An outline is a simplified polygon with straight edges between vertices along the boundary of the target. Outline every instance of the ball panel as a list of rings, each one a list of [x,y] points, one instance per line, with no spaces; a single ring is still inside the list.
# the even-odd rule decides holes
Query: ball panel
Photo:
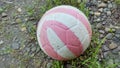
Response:
[[[82,40],[83,46],[83,51],[85,51],[88,47],[90,43],[89,35],[86,35],[83,41]]]
[[[47,36],[50,43],[54,50],[57,52],[57,50],[58,50],[66,45],[63,44],[65,43],[61,41],[54,31],[50,28],[48,28],[47,31]]]
[[[54,50],[51,46],[51,45],[48,44],[44,47],[43,48],[48,56],[49,56],[55,59],[60,60],[66,60],[68,59],[64,58],[61,56],[56,52]]]
[[[85,37],[85,35],[89,35],[83,24],[81,24],[78,20],[78,24],[75,26],[69,29],[77,36],[77,38],[81,41],[82,45],[84,43],[82,42]]]
[[[62,13],[56,13],[48,15],[44,18],[48,17],[50,17],[46,19],[47,21],[50,20],[54,20],[60,22],[60,23],[65,25],[66,26],[68,27],[66,28],[70,28],[76,25],[77,25],[77,23],[76,19],[72,16],[68,14]]]
[[[72,50],[73,53],[76,57],[81,56],[79,55],[83,53],[83,49],[81,48],[83,48],[79,43],[79,46],[78,47],[74,46],[72,46],[68,44],[67,47],[71,50]]]
[[[82,12],[76,8],[71,6],[66,6],[62,5],[64,6],[59,6],[54,8],[47,12],[46,12],[45,16],[49,15],[50,14],[59,13],[63,13],[68,14],[74,17],[80,21],[82,22],[80,23],[84,23],[83,24],[87,29],[90,36],[91,38],[92,32],[91,27],[89,22],[88,21],[87,17],[82,13],[84,12]],[[70,20],[72,20],[71,18]],[[65,19],[64,18],[64,20],[65,20]]]
[[[71,54],[71,51],[67,48],[69,47],[65,46],[63,47],[57,51],[58,54],[63,57],[68,59],[72,59],[76,57],[72,52]]]
[[[71,46],[79,48],[82,53],[83,51],[82,43],[80,41],[71,30],[67,30],[66,33],[67,45],[70,45],[68,46],[67,46],[72,53],[77,56],[79,55],[76,53],[77,50],[73,48],[73,49],[69,46]],[[79,51],[79,53],[80,53],[80,52]]]
[[[65,60],[67,59],[62,57],[54,50],[56,49],[52,47],[52,44],[51,46],[49,39],[48,41],[47,30],[49,25],[50,27],[51,23],[47,24],[45,24],[49,22],[47,22],[43,24],[44,28],[41,29],[40,37],[40,41],[41,47],[44,52],[51,57],[55,59],[61,60]],[[50,35],[51,35],[51,34],[50,33]],[[46,41],[46,42],[45,43],[45,41]],[[44,46],[44,44],[45,44],[45,45]]]

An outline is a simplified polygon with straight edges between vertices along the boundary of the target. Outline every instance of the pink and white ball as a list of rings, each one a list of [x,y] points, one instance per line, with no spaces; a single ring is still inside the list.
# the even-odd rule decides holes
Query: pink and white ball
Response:
[[[90,43],[92,33],[91,26],[87,18],[81,11],[74,7],[66,5],[61,5],[63,6],[58,6],[51,9],[46,12],[41,19],[38,24],[37,31],[37,38],[40,46],[43,51],[49,56],[55,59],[60,60],[69,60],[75,58],[79,56],[86,50]]]

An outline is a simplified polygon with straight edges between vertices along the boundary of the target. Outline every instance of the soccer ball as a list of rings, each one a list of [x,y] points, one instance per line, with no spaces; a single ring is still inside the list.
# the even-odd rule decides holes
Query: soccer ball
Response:
[[[92,33],[91,26],[87,18],[81,11],[74,7],[66,5],[60,5],[62,6],[58,6],[51,9],[46,12],[38,23],[37,30],[37,39],[39,44],[41,48],[44,52],[46,54],[54,59],[61,60],[68,60],[73,59],[79,56],[86,50],[90,43]]]

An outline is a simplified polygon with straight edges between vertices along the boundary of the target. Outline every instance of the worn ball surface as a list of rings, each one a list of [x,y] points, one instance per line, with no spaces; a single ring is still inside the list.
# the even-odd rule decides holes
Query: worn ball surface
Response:
[[[77,57],[81,54],[86,50],[90,43],[92,33],[91,26],[87,18],[81,11],[74,7],[66,5],[60,5],[62,6],[58,6],[51,9],[46,12],[38,23],[37,30],[37,37],[39,44],[41,48],[44,52],[46,54],[54,59],[61,60],[69,60]]]

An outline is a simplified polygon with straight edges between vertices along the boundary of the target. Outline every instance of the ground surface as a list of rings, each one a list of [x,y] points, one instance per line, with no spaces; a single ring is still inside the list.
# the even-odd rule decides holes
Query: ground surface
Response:
[[[49,57],[44,54],[41,50],[36,40],[37,39],[32,36],[35,36],[34,30],[36,27],[36,23],[39,21],[34,18],[32,18],[32,17],[28,10],[30,10],[31,6],[29,6],[34,4],[34,0],[0,0],[0,68],[50,68],[51,65],[53,60]],[[102,47],[100,51],[99,59],[98,61],[106,60],[105,61],[106,63],[111,64],[116,64],[120,63],[120,6],[116,5],[112,0],[105,0],[101,1],[91,0],[93,1],[89,1],[86,5],[89,10],[90,10],[90,14],[89,19],[92,25],[93,29],[94,30],[96,30],[100,33],[99,37],[100,39],[106,36],[106,40]],[[72,66],[68,64],[69,65],[65,65],[66,68],[70,68]],[[44,1],[41,0],[39,4],[42,5],[43,5]],[[120,68],[120,65],[118,65],[118,68]],[[36,5],[38,5],[37,3]]]

